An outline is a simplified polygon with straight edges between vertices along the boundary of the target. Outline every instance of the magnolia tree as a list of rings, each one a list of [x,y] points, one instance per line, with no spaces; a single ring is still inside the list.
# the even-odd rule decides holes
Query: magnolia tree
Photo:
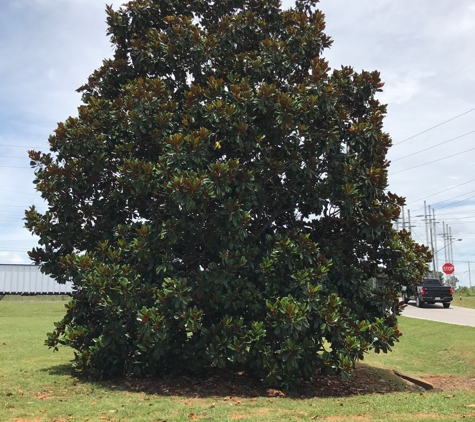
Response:
[[[36,186],[49,206],[44,214],[31,207],[26,213],[26,227],[39,238],[39,245],[29,256],[59,282],[72,281],[77,288],[64,317],[47,339],[48,346],[68,345],[75,349],[75,369],[91,375],[131,374],[162,374],[180,369],[201,376],[209,367],[239,367],[273,385],[288,386],[316,372],[349,374],[355,362],[370,350],[388,352],[400,335],[397,325],[399,287],[416,283],[426,271],[427,248],[414,243],[409,234],[392,228],[405,200],[388,191],[386,154],[392,140],[382,129],[386,108],[374,96],[383,87],[378,72],[355,72],[350,66],[331,71],[322,54],[332,41],[324,32],[324,15],[314,7],[315,0],[297,0],[293,8],[282,11],[279,0],[135,0],[117,10],[107,7],[107,19],[114,56],[93,73],[80,89],[83,98],[76,117],[69,117],[49,139],[50,152],[30,151]]]

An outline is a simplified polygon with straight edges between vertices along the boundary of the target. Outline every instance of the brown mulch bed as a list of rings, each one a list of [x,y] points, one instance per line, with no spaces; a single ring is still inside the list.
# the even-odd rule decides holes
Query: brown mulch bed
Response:
[[[147,379],[130,377],[118,387],[131,391],[139,391],[149,394],[156,394],[164,396],[180,396],[201,398],[210,397],[237,397],[241,398],[256,397],[284,397],[303,398],[326,397],[344,397],[363,394],[384,394],[405,391],[423,391],[423,389],[405,381],[395,375],[389,370],[379,369],[359,364],[348,382],[343,381],[340,376],[330,376],[316,375],[310,380],[303,383],[291,393],[286,394],[282,390],[265,387],[259,380],[249,377],[244,372],[233,372],[216,369],[211,370],[208,379],[197,379],[183,376],[166,379],[146,378]],[[463,377],[428,377],[423,380],[432,384],[436,391],[475,390],[475,379]]]

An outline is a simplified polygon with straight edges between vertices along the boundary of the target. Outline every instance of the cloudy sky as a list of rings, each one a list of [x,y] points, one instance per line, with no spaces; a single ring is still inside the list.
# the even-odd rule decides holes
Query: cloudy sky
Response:
[[[413,238],[426,244],[426,227],[424,221],[424,202],[434,210],[439,266],[446,260],[442,231],[444,226],[451,229],[454,271],[462,285],[469,285],[469,269],[475,286],[475,3],[471,0],[397,0],[321,0],[320,7],[326,16],[327,32],[334,40],[333,47],[324,54],[334,69],[347,64],[358,70],[379,70],[386,84],[380,99],[389,105],[384,129],[391,135],[394,145],[390,152],[390,190],[407,198],[406,225],[410,210]],[[23,210],[33,203],[42,211],[46,207],[32,185],[33,175],[26,152],[29,148],[46,151],[48,138],[58,123],[75,114],[81,98],[75,91],[112,51],[105,34],[105,4],[100,0],[1,0],[0,11],[0,263],[29,263],[26,251],[36,244],[35,240],[23,227]],[[292,3],[288,0],[283,0],[284,8]],[[115,9],[123,2],[113,2]]]

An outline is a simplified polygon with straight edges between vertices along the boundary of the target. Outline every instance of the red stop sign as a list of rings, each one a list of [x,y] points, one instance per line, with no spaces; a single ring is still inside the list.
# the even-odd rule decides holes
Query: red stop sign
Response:
[[[446,274],[450,275],[450,274],[454,273],[454,271],[455,269],[453,264],[449,263],[445,263],[442,267],[442,271]]]

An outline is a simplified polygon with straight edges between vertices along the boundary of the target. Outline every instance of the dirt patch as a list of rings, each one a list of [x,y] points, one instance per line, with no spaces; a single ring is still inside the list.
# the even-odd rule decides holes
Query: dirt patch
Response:
[[[42,420],[41,418],[37,418],[25,419],[22,418],[18,419],[14,419],[13,422],[41,422]]]
[[[242,413],[235,413],[230,416],[231,420],[237,420],[245,418],[249,418],[251,417],[255,419],[255,420],[259,420],[260,419],[258,418],[269,414],[269,409],[265,408],[267,409],[261,409],[253,410],[250,414],[249,411],[246,414]]]
[[[432,421],[445,420],[443,421],[452,420],[456,420],[468,418],[472,418],[475,414],[458,414],[456,413],[449,416],[437,413],[426,413],[422,412],[416,414],[408,415],[398,415],[398,420],[410,421],[414,421],[415,415],[417,415],[417,420],[425,420]]]
[[[438,376],[436,377],[424,377],[423,380],[433,385],[435,389],[443,391],[458,391],[462,390],[467,391],[475,391],[475,378],[462,377],[446,376]]]
[[[316,417],[315,416],[315,420],[322,421],[333,422],[354,421],[370,421],[372,416],[366,415],[342,416],[340,415],[340,416]]]
[[[314,419],[320,422],[324,421],[327,422],[342,422],[365,421],[371,421],[372,419],[371,415],[366,414],[362,415],[347,416],[343,415],[335,416],[326,416],[310,418],[310,419]],[[447,420],[447,416],[436,413],[417,413],[417,420],[435,420],[433,421],[442,420]],[[449,417],[453,418],[471,418],[475,416],[475,414],[456,414]],[[414,415],[407,415],[407,418],[402,415],[398,415],[398,420],[407,420],[409,421],[414,420]]]
[[[44,400],[53,398],[52,391],[48,391],[46,392],[39,392],[35,393],[35,398],[37,398],[39,400]]]

